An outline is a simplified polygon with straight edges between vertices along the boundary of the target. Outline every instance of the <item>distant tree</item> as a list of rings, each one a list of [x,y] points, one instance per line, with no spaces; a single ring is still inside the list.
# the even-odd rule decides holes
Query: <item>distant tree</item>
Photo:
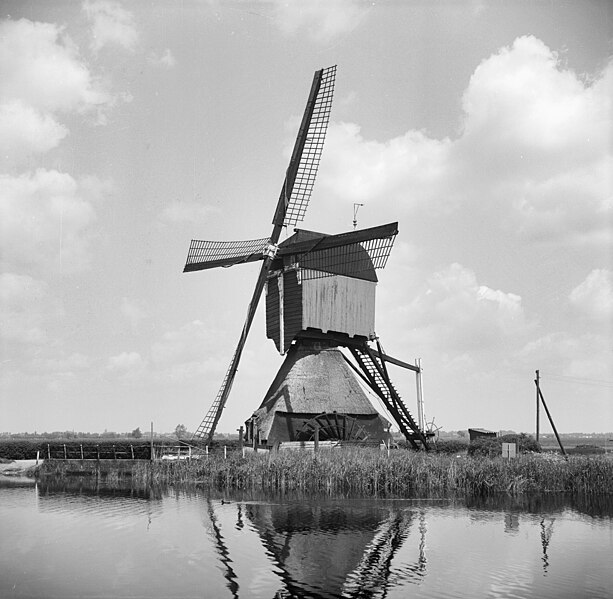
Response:
[[[175,434],[177,438],[179,440],[187,436],[187,428],[182,424],[178,424],[175,429]]]
[[[142,438],[142,433],[139,427],[135,429],[134,429],[131,434],[132,437],[138,439]]]
[[[467,432],[464,430],[459,430],[458,429],[457,434],[460,438],[465,438],[467,436]]]

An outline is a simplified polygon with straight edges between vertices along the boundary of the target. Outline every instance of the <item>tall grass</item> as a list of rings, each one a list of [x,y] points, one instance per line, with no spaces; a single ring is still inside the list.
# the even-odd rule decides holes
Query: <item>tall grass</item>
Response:
[[[513,460],[483,457],[455,457],[438,454],[415,453],[399,450],[387,454],[370,449],[344,448],[315,454],[288,452],[248,454],[244,457],[235,453],[224,459],[220,456],[204,457],[200,460],[182,461],[135,462],[130,473],[135,482],[161,484],[197,484],[216,488],[273,492],[297,491],[310,493],[355,494],[370,496],[438,496],[452,494],[488,495],[506,493],[513,495],[538,492],[559,492],[589,494],[613,494],[613,460],[603,457],[575,456],[567,460],[553,455],[522,455]],[[46,467],[45,463],[39,474],[44,476]]]

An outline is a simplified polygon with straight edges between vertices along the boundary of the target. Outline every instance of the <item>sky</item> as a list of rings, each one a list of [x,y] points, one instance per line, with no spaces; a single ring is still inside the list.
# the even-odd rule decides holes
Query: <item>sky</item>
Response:
[[[239,337],[260,263],[183,274],[190,239],[236,240],[266,237],[315,69],[338,65],[332,114],[319,172],[303,228],[332,234],[351,230],[355,203],[360,228],[398,221],[400,230],[386,268],[378,273],[376,330],[386,353],[407,362],[422,359],[426,421],[444,429],[535,430],[535,370],[540,369],[542,392],[559,432],[613,432],[613,111],[613,7],[608,1],[363,1],[353,0],[126,2],[111,0],[62,1],[4,0],[0,3],[0,263],[1,335],[0,432],[89,431],[173,430],[179,423],[194,431],[215,397]],[[266,336],[261,302],[218,432],[234,432],[257,408],[283,360]],[[390,374],[406,403],[415,414],[415,374],[394,366]],[[552,431],[542,413],[541,433]]]

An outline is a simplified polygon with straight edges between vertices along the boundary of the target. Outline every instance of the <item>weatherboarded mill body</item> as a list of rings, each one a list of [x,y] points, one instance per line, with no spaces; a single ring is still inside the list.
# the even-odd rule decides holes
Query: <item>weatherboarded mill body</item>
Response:
[[[274,341],[279,352],[287,355],[260,407],[246,424],[247,438],[269,445],[290,441],[312,440],[316,429],[319,438],[381,442],[388,439],[390,423],[380,415],[369,400],[338,346],[345,343],[364,344],[375,336],[375,294],[377,279],[375,268],[384,266],[397,231],[397,222],[385,226],[338,235],[329,235],[300,230],[281,244],[267,280],[266,305],[266,335]]]

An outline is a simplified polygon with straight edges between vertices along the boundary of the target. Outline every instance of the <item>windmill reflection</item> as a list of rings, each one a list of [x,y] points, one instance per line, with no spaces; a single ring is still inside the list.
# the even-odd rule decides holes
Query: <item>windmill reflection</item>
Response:
[[[208,497],[206,500],[208,516],[211,524],[210,533],[214,541],[215,548],[218,555],[224,571],[224,576],[227,581],[226,585],[235,599],[239,597],[238,591],[239,587],[236,574],[232,566],[232,561],[230,557],[230,553],[222,535],[220,527],[214,508],[212,500]],[[239,511],[239,519],[241,518]]]
[[[278,568],[284,587],[275,594],[278,598],[298,597],[329,598],[333,597],[364,598],[385,597],[396,579],[401,578],[403,583],[425,576],[425,537],[426,529],[424,512],[420,513],[420,526],[421,540],[418,559],[415,564],[402,568],[393,574],[392,561],[409,534],[416,513],[412,510],[384,509],[363,505],[347,508],[346,504],[341,508],[334,505],[300,503],[296,504],[250,504],[246,506],[246,514],[258,533],[268,555]]]
[[[545,518],[543,518],[540,523],[541,531],[541,539],[543,554],[542,560],[543,564],[543,570],[545,575],[548,573],[549,563],[548,549],[551,538],[553,531],[553,525],[556,519],[551,517],[547,523]]]

